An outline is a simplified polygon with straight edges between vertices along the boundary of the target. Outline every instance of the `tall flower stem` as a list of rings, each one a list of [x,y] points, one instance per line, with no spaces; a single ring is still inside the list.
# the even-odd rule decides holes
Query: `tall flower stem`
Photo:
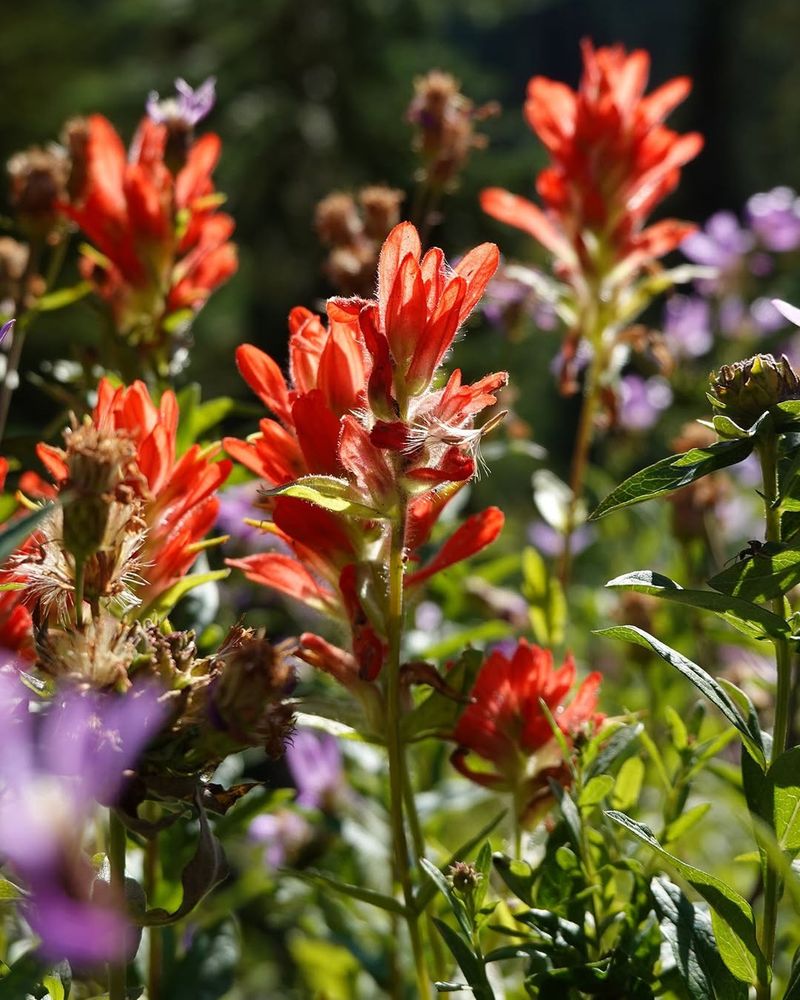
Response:
[[[417,915],[414,909],[414,900],[404,819],[404,786],[409,784],[405,755],[400,733],[401,706],[400,701],[400,666],[404,611],[404,549],[406,505],[402,502],[400,514],[392,522],[388,588],[388,634],[389,646],[386,667],[386,703],[387,745],[389,761],[390,809],[394,862],[397,880],[401,886],[406,910],[406,919],[413,953],[418,994],[421,999],[431,995]]]
[[[774,639],[776,657],[777,681],[772,748],[770,759],[770,765],[785,751],[788,739],[792,665],[789,645],[785,638]],[[767,542],[781,542],[781,518],[779,494],[777,452],[778,446],[777,434],[771,433],[760,442],[758,450],[761,465]],[[771,967],[774,957],[780,887],[780,876],[774,866],[768,862],[764,882],[764,899],[763,920],[760,943],[767,967]],[[757,1000],[768,1000],[771,994],[769,983],[759,983],[757,987]],[[785,618],[784,597],[773,599],[773,612],[781,618]]]
[[[573,537],[576,526],[577,509],[582,497],[590,450],[594,435],[594,424],[600,398],[600,381],[604,363],[604,359],[597,342],[587,372],[579,421],[573,452],[569,484],[571,493],[567,509],[566,521],[564,533],[564,545],[559,574],[562,585],[566,585],[570,576]]]
[[[126,836],[125,827],[113,809],[109,812],[109,828],[108,851],[110,870],[110,883],[113,896],[121,900],[125,899]],[[126,965],[125,960],[123,956],[118,963],[108,964],[108,994],[109,1000],[126,1000]]]
[[[148,989],[147,994],[148,1000],[161,1000],[162,944],[162,931],[158,926],[151,926],[148,930],[148,964],[147,979]],[[144,849],[143,870],[145,892],[149,905],[153,905],[159,878],[159,851],[158,834],[154,833],[152,837],[146,840]]]

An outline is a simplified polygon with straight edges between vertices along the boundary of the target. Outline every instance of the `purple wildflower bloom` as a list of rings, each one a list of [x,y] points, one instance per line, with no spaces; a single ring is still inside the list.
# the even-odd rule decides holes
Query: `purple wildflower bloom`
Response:
[[[765,248],[775,252],[787,252],[800,248],[800,199],[794,190],[784,185],[767,192],[755,194],[747,202],[746,210],[749,224]]]
[[[564,534],[543,520],[536,520],[529,524],[527,530],[527,537],[531,544],[543,555],[549,558],[558,558],[564,553]],[[572,534],[571,551],[573,555],[577,555],[586,549],[595,540],[595,532],[591,525],[581,524],[576,527]]]
[[[786,327],[785,319],[778,309],[773,305],[772,301],[764,297],[759,297],[750,304],[750,316],[758,331],[765,334],[769,334]]]
[[[249,550],[274,548],[277,544],[276,537],[252,525],[245,523],[246,519],[262,521],[265,513],[255,505],[260,487],[258,482],[253,482],[231,487],[221,492],[219,496],[220,503],[217,518],[217,527],[230,537],[232,542],[244,546]]]
[[[177,96],[161,99],[156,91],[151,92],[146,103],[146,111],[151,120],[157,123],[165,123],[176,120],[192,128],[210,113],[214,105],[216,97],[215,86],[216,81],[214,77],[210,77],[195,90],[179,77],[175,82]]]
[[[341,755],[336,738],[329,734],[300,729],[295,732],[286,751],[286,760],[289,771],[298,791],[296,802],[302,807],[320,809],[324,811],[334,805],[345,789]]]
[[[670,297],[665,305],[663,331],[670,345],[679,357],[699,357],[707,353],[713,345],[713,335],[711,329],[710,304],[701,297],[676,294]]]
[[[5,323],[0,327],[0,342],[1,344],[7,334],[9,334],[13,329],[16,320],[12,318]]]
[[[299,851],[312,837],[312,828],[303,816],[289,809],[280,809],[273,813],[268,813],[258,816],[251,822],[248,832],[250,839],[265,846],[264,859],[267,866],[272,869],[280,868],[295,857]]]
[[[681,249],[686,256],[695,263],[718,268],[723,272],[729,272],[738,268],[742,257],[752,248],[754,242],[752,233],[741,227],[737,218],[732,212],[723,211],[714,214],[707,221],[703,230],[697,231],[686,237],[681,245]]]
[[[672,392],[667,381],[657,375],[646,380],[637,374],[628,374],[621,379],[621,397],[619,411],[619,424],[626,429],[640,431],[650,429],[656,422],[661,412],[669,407],[672,401]]]
[[[119,907],[91,900],[94,872],[82,852],[82,837],[99,801],[108,805],[119,793],[125,770],[130,768],[164,717],[156,693],[147,687],[120,697],[70,693],[59,695],[46,712],[35,716],[29,712],[27,692],[17,677],[2,672],[0,682],[0,852],[32,892],[26,917],[42,941],[42,952],[51,960],[66,958],[77,963],[89,964],[117,958],[126,947],[125,920]]]
[[[548,280],[534,270],[518,265],[503,264],[487,286],[482,302],[482,310],[491,324],[498,327],[505,326],[508,311],[522,312],[528,315],[540,330],[553,330],[558,322],[554,307],[536,291]]]

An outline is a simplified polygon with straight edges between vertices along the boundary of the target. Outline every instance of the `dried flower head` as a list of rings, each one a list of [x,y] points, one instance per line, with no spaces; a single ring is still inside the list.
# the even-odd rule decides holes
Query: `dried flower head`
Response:
[[[463,895],[471,894],[477,888],[483,877],[481,873],[471,864],[463,861],[459,861],[449,867],[448,880],[456,891]]]
[[[416,128],[413,144],[415,149],[421,153],[424,162],[421,180],[438,187],[454,186],[471,150],[486,147],[487,138],[475,132],[473,124],[498,113],[499,107],[495,101],[478,107],[461,93],[459,81],[449,74],[438,70],[433,70],[414,81],[415,94],[407,110],[407,118]]]
[[[99,690],[112,690],[123,691],[130,687],[128,672],[137,654],[137,629],[126,624],[105,611],[97,616],[92,616],[82,628],[47,627],[36,634],[38,665],[51,676],[58,680]]]
[[[14,154],[9,160],[7,166],[10,179],[10,199],[12,207],[19,216],[24,226],[38,233],[46,233],[54,226],[57,216],[57,205],[65,198],[70,166],[66,151],[59,146],[53,145],[46,148],[34,147]]]

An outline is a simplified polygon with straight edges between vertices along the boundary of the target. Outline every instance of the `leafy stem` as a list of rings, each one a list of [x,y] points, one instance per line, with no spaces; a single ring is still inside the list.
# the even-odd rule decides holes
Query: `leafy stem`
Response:
[[[402,889],[405,904],[406,918],[414,959],[418,993],[421,998],[429,995],[429,984],[414,898],[404,820],[404,787],[410,786],[404,749],[400,731],[401,708],[400,701],[400,666],[404,611],[404,549],[406,506],[403,501],[399,514],[392,524],[388,586],[388,611],[387,626],[389,645],[385,676],[386,694],[387,745],[389,761],[390,809],[395,875]]]
[[[108,853],[110,869],[110,884],[113,897],[121,900],[125,900],[126,837],[125,827],[113,808],[109,813]],[[126,967],[124,955],[117,962],[109,963],[108,970],[108,992],[109,1000],[126,1000]]]

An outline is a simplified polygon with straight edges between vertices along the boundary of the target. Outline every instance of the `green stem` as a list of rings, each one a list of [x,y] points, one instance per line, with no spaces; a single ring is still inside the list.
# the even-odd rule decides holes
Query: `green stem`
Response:
[[[766,531],[766,541],[780,544],[781,538],[781,513],[779,499],[778,468],[777,456],[778,450],[778,436],[772,433],[759,443],[758,452],[761,464]],[[770,765],[785,751],[788,737],[791,693],[791,654],[786,638],[774,639],[777,675],[777,683],[772,747]],[[780,890],[780,874],[768,860],[764,881],[764,904],[760,943],[767,967],[771,968],[774,958]],[[761,982],[757,986],[757,1000],[769,1000],[771,989],[769,983]],[[781,618],[785,618],[784,598],[780,596],[772,601],[772,611]]]
[[[109,826],[108,853],[110,869],[110,884],[113,897],[124,902],[125,896],[126,837],[125,827],[113,809],[109,813]],[[109,1000],[126,1000],[126,964],[124,955],[117,963],[110,963],[108,967],[108,988]]]
[[[569,485],[571,493],[568,505],[564,535],[564,545],[559,574],[562,586],[566,586],[570,576],[573,537],[578,506],[582,498],[589,454],[594,434],[594,423],[600,398],[600,382],[604,361],[600,347],[599,338],[595,338],[592,357],[588,370],[585,384],[579,421],[573,453]]]
[[[75,562],[74,583],[75,621],[77,629],[82,630],[84,625],[83,614],[84,587],[85,579],[85,560],[81,558],[76,558]]]
[[[387,625],[389,646],[385,680],[386,693],[387,746],[389,759],[390,813],[396,878],[402,889],[406,910],[406,918],[414,959],[418,993],[420,998],[430,997],[430,989],[413,895],[408,848],[404,824],[404,786],[410,783],[407,775],[404,748],[401,741],[400,728],[401,709],[400,698],[400,673],[401,645],[404,617],[404,561],[405,503],[401,513],[392,525],[388,588],[388,620]]]
[[[161,1000],[162,944],[161,928],[152,925],[148,930],[148,954],[147,991],[148,1000]],[[143,875],[145,892],[149,907],[153,905],[156,896],[159,874],[159,852],[158,837],[157,833],[146,841],[144,851]]]

